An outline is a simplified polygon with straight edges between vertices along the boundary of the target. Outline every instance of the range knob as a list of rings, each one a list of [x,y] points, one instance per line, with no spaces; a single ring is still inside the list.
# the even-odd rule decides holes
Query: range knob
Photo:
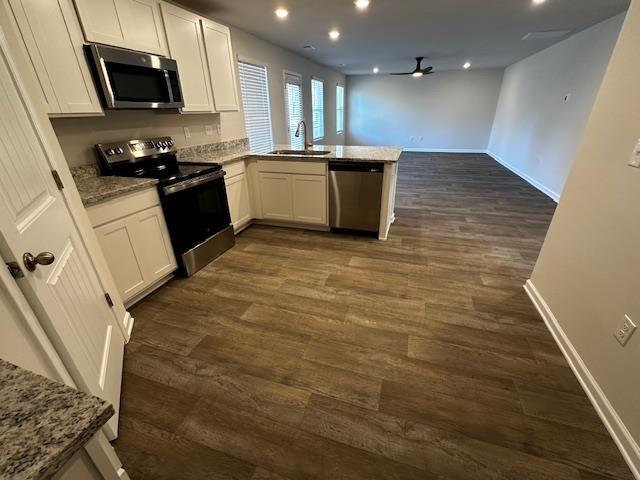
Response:
[[[156,142],[155,147],[159,149],[162,148],[162,142]]]
[[[117,154],[121,154],[125,151],[120,147],[119,147],[115,149],[115,151]]]
[[[105,153],[108,155],[106,156],[111,156],[115,154],[116,153],[114,149],[110,148],[111,149],[107,149]]]
[[[167,142],[170,147],[172,147],[174,144],[173,140],[170,140]]]

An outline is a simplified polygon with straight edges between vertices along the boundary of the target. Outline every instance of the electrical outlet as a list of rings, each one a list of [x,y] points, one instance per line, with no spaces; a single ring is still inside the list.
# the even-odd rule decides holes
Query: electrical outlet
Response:
[[[639,139],[637,144],[633,151],[629,165],[636,168],[640,168],[640,139]]]
[[[214,130],[213,125],[205,125],[205,132],[207,136],[213,136],[214,134]]]
[[[184,127],[184,134],[186,139],[192,138],[191,137],[191,135],[189,127]]]
[[[632,321],[628,315],[626,315],[623,324],[618,328],[614,334],[619,343],[623,346],[627,345],[626,344],[637,328],[637,325]]]

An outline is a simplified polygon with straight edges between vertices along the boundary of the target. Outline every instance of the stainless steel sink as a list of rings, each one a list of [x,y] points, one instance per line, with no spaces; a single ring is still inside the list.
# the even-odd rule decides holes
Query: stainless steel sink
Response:
[[[331,151],[307,150],[277,150],[269,153],[275,155],[294,155],[315,156],[320,156],[327,155],[331,153]]]

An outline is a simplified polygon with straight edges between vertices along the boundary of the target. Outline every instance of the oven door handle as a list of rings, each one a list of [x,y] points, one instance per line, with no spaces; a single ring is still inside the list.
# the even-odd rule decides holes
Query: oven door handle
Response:
[[[198,186],[223,178],[226,174],[226,172],[222,170],[215,172],[211,173],[192,179],[187,180],[176,184],[163,187],[163,193],[166,195],[170,195]]]

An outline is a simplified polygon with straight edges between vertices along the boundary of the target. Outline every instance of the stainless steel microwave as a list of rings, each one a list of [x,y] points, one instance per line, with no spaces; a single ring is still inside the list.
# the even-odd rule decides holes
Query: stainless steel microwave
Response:
[[[179,108],[184,106],[176,60],[172,59],[124,49],[95,44],[87,44],[85,48],[89,62],[105,107],[111,109],[146,109]]]

